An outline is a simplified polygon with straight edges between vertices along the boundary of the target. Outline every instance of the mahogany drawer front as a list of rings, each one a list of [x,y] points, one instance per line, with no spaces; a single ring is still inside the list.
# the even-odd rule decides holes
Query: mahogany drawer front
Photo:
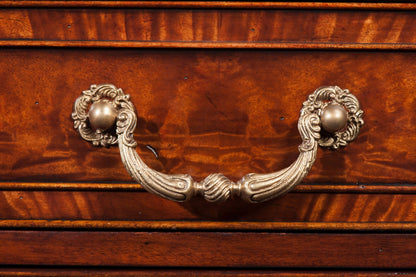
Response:
[[[220,204],[207,203],[200,198],[184,203],[173,202],[150,194],[146,192],[84,191],[20,191],[1,191],[0,196],[0,227],[8,229],[36,229],[43,228],[81,230],[116,230],[193,231],[201,230],[208,231],[258,231],[279,232],[283,231],[336,232],[413,232],[416,226],[414,194],[390,193],[374,193],[365,191],[357,193],[330,192],[326,193],[308,192],[292,192],[277,199],[255,205],[236,200]]]
[[[4,118],[1,124],[2,154],[0,180],[18,182],[105,182],[118,183],[131,182],[131,177],[126,173],[120,160],[117,147],[100,149],[85,143],[74,129],[70,116],[75,98],[92,84],[113,83],[127,91],[138,110],[139,124],[135,132],[136,140],[140,143],[139,152],[149,166],[166,173],[187,173],[199,180],[213,172],[221,172],[235,180],[250,172],[274,172],[296,160],[300,139],[296,124],[303,101],[314,89],[323,85],[335,85],[349,89],[358,97],[365,112],[365,124],[356,142],[337,152],[320,150],[319,156],[305,182],[310,183],[368,184],[373,183],[414,183],[416,176],[414,169],[416,162],[416,141],[414,104],[416,100],[413,90],[416,79],[416,56],[413,52],[353,51],[210,50],[200,50],[52,49],[2,49],[0,56],[2,67],[3,92],[0,97]],[[158,158],[148,149],[147,144],[157,151]]]
[[[293,276],[308,274],[322,276],[391,274],[414,268],[416,217],[416,127],[416,93],[416,3],[384,3],[241,2],[121,1],[4,1],[0,3],[0,110],[3,116],[0,122],[0,275],[35,274],[118,274],[171,276],[198,273],[202,275]],[[320,86],[333,85],[350,90],[360,101],[366,121],[356,141],[339,151],[319,150],[317,159],[309,174],[298,187],[283,197],[255,205],[236,199],[220,204],[207,203],[198,198],[186,203],[177,203],[149,194],[133,181],[124,168],[117,147],[97,148],[82,140],[74,129],[71,115],[75,99],[92,84],[113,83],[130,95],[139,119],[134,135],[139,144],[136,151],[150,167],[168,174],[188,173],[198,181],[215,172],[221,172],[234,181],[251,172],[274,172],[286,167],[296,159],[301,140],[297,129],[299,111],[307,96]]]
[[[113,83],[124,89],[138,109],[139,123],[135,135],[140,144],[138,152],[151,167],[166,173],[189,173],[199,180],[214,172],[222,172],[234,180],[249,172],[273,172],[289,164],[297,157],[298,134],[296,122],[301,104],[309,93],[323,85],[335,85],[350,89],[360,100],[364,110],[366,123],[357,142],[339,152],[323,151],[304,183],[357,184],[383,183],[388,185],[400,183],[414,184],[415,165],[413,93],[415,54],[411,51],[415,44],[415,4],[387,3],[376,5],[369,3],[302,3],[194,2],[85,2],[23,1],[2,3],[0,39],[3,88],[0,100],[5,115],[0,132],[2,156],[0,171],[0,182],[78,183],[105,182],[118,184],[132,181],[122,167],[116,149],[97,149],[80,141],[71,125],[70,114],[75,98],[92,84]],[[156,157],[149,147],[157,151]]]
[[[416,40],[414,36],[416,21],[414,16],[415,4],[391,3],[321,3],[237,2],[201,1],[193,3],[189,1],[59,1],[3,1],[0,5],[6,7],[0,11],[0,45],[8,46],[97,47],[130,47],[217,48],[323,48],[360,49],[364,48],[377,49],[415,49]]]
[[[288,234],[253,232],[244,233],[238,232],[194,232],[190,233],[182,232],[157,233],[147,232],[119,232],[23,231],[1,231],[0,258],[5,262],[12,265],[17,263],[26,265],[87,266],[163,266],[180,268],[196,266],[201,267],[272,268],[277,266],[283,268],[329,268],[334,267],[367,268],[415,268],[415,234],[301,234]],[[45,245],[49,246],[45,252]]]

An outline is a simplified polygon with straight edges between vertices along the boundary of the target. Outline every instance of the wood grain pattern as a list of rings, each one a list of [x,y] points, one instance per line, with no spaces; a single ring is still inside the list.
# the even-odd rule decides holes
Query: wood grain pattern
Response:
[[[416,234],[314,234],[300,233],[288,234],[284,233],[220,232],[97,232],[50,231],[0,231],[0,263],[11,265],[38,265],[117,266],[220,267],[238,267],[242,268],[265,267],[291,268],[295,267],[312,268],[336,268],[334,267],[377,269],[388,268],[392,269],[411,268],[416,266],[415,256],[416,252]]]
[[[304,45],[308,48],[352,48],[415,49],[416,41],[416,20],[415,13],[410,11],[364,11],[360,12],[350,11],[296,10],[210,10],[188,9],[181,10],[157,9],[1,9],[0,14],[0,46],[61,46],[110,47],[194,47],[216,48],[220,47],[259,48],[298,48]]]
[[[253,205],[236,200],[220,204],[205,203],[201,198],[185,203],[177,203],[163,199],[145,192],[97,192],[43,191],[2,191],[0,195],[0,220],[9,220],[0,223],[4,227],[18,227],[31,226],[29,220],[89,220],[104,221],[95,223],[91,222],[91,226],[102,227],[106,224],[110,227],[149,228],[160,229],[185,228],[194,229],[198,227],[209,229],[217,228],[246,229],[254,228],[259,229],[300,229],[304,228],[319,229],[339,229],[343,227],[354,229],[369,229],[363,223],[377,223],[383,224],[397,223],[390,228],[415,229],[416,217],[415,194],[380,194],[290,193],[278,199],[265,203]],[[71,227],[69,223],[51,222],[51,227]],[[48,222],[35,222],[32,227],[47,227]],[[350,225],[329,225],[333,223],[362,223],[356,226]],[[80,222],[72,227],[85,227],[90,222]],[[196,225],[184,223],[180,221],[197,221]],[[22,225],[11,220],[26,220]],[[323,223],[319,225],[297,224],[298,223]],[[132,221],[132,223],[114,222],[110,221]],[[389,229],[387,225],[373,228],[382,228]],[[162,221],[158,226],[158,221]],[[329,223],[326,227],[324,223]]]
[[[337,152],[319,150],[317,161],[305,182],[358,183],[381,182],[385,183],[412,182],[416,181],[416,150],[413,146],[416,142],[414,105],[416,101],[413,85],[416,81],[416,55],[411,52],[394,53],[390,52],[254,51],[219,50],[215,51],[145,50],[49,50],[3,49],[0,54],[2,87],[0,97],[0,109],[4,117],[0,124],[0,181],[81,182],[131,182],[131,178],[123,168],[117,148],[105,149],[95,148],[81,139],[73,128],[70,116],[75,98],[93,83],[114,83],[130,94],[138,110],[139,126],[134,134],[140,145],[138,152],[152,168],[169,173],[187,173],[199,180],[214,172],[221,172],[235,180],[250,172],[270,172],[279,170],[291,163],[298,155],[297,146],[300,140],[296,127],[300,107],[307,96],[317,87],[334,84],[350,89],[360,100],[365,113],[366,124],[356,142]],[[159,154],[158,160],[146,146],[151,145]]]
[[[297,186],[292,191],[294,192],[311,193],[361,193],[370,194],[374,193],[379,194],[385,194],[389,193],[394,194],[416,194],[416,184],[404,184],[400,183],[390,184],[377,184],[357,183],[353,184],[345,183],[338,184],[324,183],[304,183]],[[140,184],[132,183],[75,183],[29,182],[0,182],[0,190],[37,190],[46,191],[50,190],[65,191],[125,191],[145,191]]]
[[[243,270],[239,269],[199,269],[195,268],[191,269],[137,269],[133,268],[117,269],[101,269],[85,267],[77,268],[49,268],[45,267],[29,268],[18,268],[14,267],[0,268],[0,275],[4,277],[21,276],[36,276],[49,277],[72,276],[135,276],[148,277],[159,276],[168,277],[181,276],[190,277],[233,276],[238,277],[242,276],[259,277],[275,276],[284,277],[303,277],[307,276],[318,277],[343,277],[347,276],[364,277],[378,277],[405,276],[407,277],[416,276],[416,272],[410,271],[357,271],[347,270],[343,271],[331,270],[290,270],[256,269],[247,269]]]
[[[196,276],[369,276],[414,275],[416,247],[416,149],[415,114],[416,53],[416,25],[416,4],[397,1],[375,2],[277,2],[199,1],[0,1],[0,114],[0,276],[92,276]],[[166,173],[189,173],[199,180],[214,172],[222,172],[234,180],[249,172],[272,172],[289,165],[297,156],[300,139],[295,126],[301,104],[314,89],[323,85],[337,85],[351,90],[362,102],[366,124],[357,141],[339,152],[319,151],[317,161],[306,181],[293,192],[267,203],[252,205],[235,200],[215,206],[198,199],[182,204],[165,200],[145,192],[133,183],[121,163],[117,148],[98,149],[81,140],[72,126],[70,115],[75,98],[91,83],[115,83],[131,95],[139,116],[139,126],[134,134],[139,143],[138,152],[151,167]],[[158,153],[155,158],[149,147]]]
[[[171,42],[161,41],[163,42],[141,41],[59,41],[53,40],[49,41],[39,40],[0,40],[0,47],[31,48],[31,47],[54,48],[123,48],[121,49],[130,48],[154,48],[193,49],[278,49],[303,50],[307,49],[320,50],[384,50],[407,51],[416,49],[416,44],[402,43],[320,43],[308,42],[304,43],[290,42],[268,43],[262,42],[255,42],[251,43],[243,42]]]
[[[371,0],[355,1],[332,1],[310,2],[300,2],[270,1],[266,2],[262,1],[254,2],[244,1],[110,1],[99,1],[95,0],[91,1],[57,1],[46,0],[36,1],[32,0],[12,1],[6,0],[0,2],[0,7],[38,8],[41,7],[50,7],[54,8],[58,7],[81,8],[79,7],[88,8],[94,7],[105,8],[188,8],[211,9],[301,9],[329,9],[378,10],[411,10],[416,9],[416,5],[410,2],[399,0],[391,0],[383,2],[375,3]]]
[[[109,220],[20,220],[8,220],[0,220],[0,228],[3,230],[78,230],[96,230],[101,231],[105,230],[118,231],[176,231],[226,231],[233,232],[237,231],[276,232],[338,232],[347,233],[356,232],[411,233],[416,231],[416,223],[386,222],[276,222],[254,221],[147,221]]]

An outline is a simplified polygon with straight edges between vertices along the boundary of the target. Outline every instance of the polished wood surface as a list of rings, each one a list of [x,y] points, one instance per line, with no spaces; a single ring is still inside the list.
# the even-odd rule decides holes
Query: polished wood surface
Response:
[[[44,277],[77,276],[131,276],[152,277],[156,276],[171,277],[178,276],[193,277],[230,276],[269,277],[273,276],[286,277],[303,277],[307,276],[316,277],[343,277],[347,276],[364,277],[376,277],[380,276],[385,277],[398,276],[396,275],[408,277],[416,275],[414,271],[380,271],[358,270],[354,271],[320,270],[293,270],[265,269],[261,270],[257,269],[193,269],[138,269],[134,268],[114,269],[100,269],[88,267],[80,267],[76,268],[66,267],[51,268],[45,267],[38,267],[34,268],[26,267],[23,268],[13,267],[0,268],[0,275],[5,277],[18,276],[40,276]]]
[[[241,268],[268,267],[291,268],[295,267],[310,268],[326,268],[343,267],[373,269],[392,268],[399,269],[416,268],[416,234],[348,234],[334,233],[330,234],[308,233],[231,232],[123,232],[31,231],[0,231],[0,260],[2,264],[15,265],[66,265],[89,266],[157,266],[180,267],[237,267]]]
[[[197,230],[208,231],[246,231],[250,230],[271,232],[371,232],[388,232],[393,233],[397,232],[404,233],[414,232],[416,228],[416,224],[413,222],[332,222],[278,222],[253,221],[153,221],[145,220],[147,221],[109,220],[28,220],[20,219],[16,220],[0,220],[0,228],[7,230],[97,230],[102,231],[106,230],[115,231],[141,231],[143,230],[155,232],[172,231],[193,231]]]
[[[413,11],[399,11],[385,10],[376,12],[371,10],[360,11],[314,10],[292,10],[270,9],[240,10],[186,9],[181,10],[173,9],[24,9],[0,9],[0,46],[49,46],[62,47],[66,46],[89,47],[169,47],[179,48],[188,47],[217,48],[229,47],[238,48],[346,48],[359,49],[365,48],[376,49],[416,49],[416,18]]]
[[[384,194],[388,193],[397,194],[416,194],[416,185],[414,184],[399,183],[387,184],[378,183],[374,184],[362,183],[347,184],[327,183],[301,183],[294,188],[291,192],[314,193],[347,193]],[[0,182],[0,189],[8,191],[13,190],[20,190],[63,191],[103,191],[107,192],[112,191],[136,191],[145,191],[140,184],[134,183],[73,183],[67,182],[63,183],[55,182]]]
[[[359,10],[363,9],[368,10],[414,10],[416,5],[407,0],[392,0],[376,3],[372,0],[352,1],[333,1],[311,2],[301,2],[293,1],[289,2],[283,1],[259,1],[255,2],[249,1],[149,1],[113,1],[109,0],[105,1],[93,0],[86,1],[80,0],[70,0],[66,1],[54,0],[29,0],[13,1],[5,0],[0,2],[0,7],[5,7],[34,8],[44,7],[63,8],[61,7],[78,8],[80,7],[87,8],[95,7],[100,8],[192,8],[215,9],[348,9]]]
[[[361,100],[366,124],[357,140],[338,152],[319,150],[318,158],[305,182],[354,183],[358,182],[411,183],[415,181],[416,141],[413,85],[416,81],[416,56],[411,52],[392,53],[387,52],[261,51],[195,50],[189,51],[165,50],[80,50],[3,49],[0,54],[2,89],[0,105],[4,117],[0,124],[0,148],[1,152],[0,181],[97,182],[131,182],[131,178],[123,168],[117,148],[104,149],[96,148],[81,139],[73,128],[70,116],[75,99],[93,83],[114,83],[130,94],[138,112],[139,122],[135,135],[140,145],[138,152],[151,167],[166,173],[187,173],[199,180],[214,172],[221,172],[235,180],[250,172],[270,172],[279,170],[293,162],[298,155],[297,146],[300,140],[296,125],[302,103],[314,89],[323,85],[338,85],[343,88],[348,88]],[[152,146],[158,154],[157,158],[147,147]]]
[[[217,221],[223,221],[224,226],[234,229],[277,229],[281,228],[290,229],[308,228],[307,224],[297,226],[296,222],[311,223],[321,223],[320,228],[330,228],[331,224],[325,227],[325,223],[361,223],[358,227],[366,228],[362,223],[378,223],[382,224],[393,223],[403,224],[402,229],[416,230],[416,208],[414,204],[416,198],[414,194],[392,194],[302,193],[290,193],[278,199],[264,203],[253,205],[236,200],[221,204],[211,204],[199,199],[186,203],[177,203],[163,199],[145,192],[106,192],[52,191],[2,191],[0,195],[0,225],[7,227],[5,220],[83,220],[98,221],[97,225],[106,226],[101,221],[122,221],[138,221],[142,222],[130,226],[136,228],[162,228],[171,229],[177,227],[193,229],[197,227],[204,229],[222,228]],[[57,222],[51,222],[51,227],[58,226]],[[82,222],[73,226],[82,227]],[[195,220],[199,221],[197,225],[192,225]],[[49,227],[45,221],[42,227]],[[159,226],[156,221],[164,221]],[[69,223],[61,226],[71,227]],[[30,222],[26,221],[26,226],[30,226]],[[115,222],[114,228],[120,228]],[[41,227],[34,223],[33,227]],[[294,222],[293,227],[289,222]],[[351,224],[346,226],[355,227]],[[314,225],[309,226],[314,229]]]
[[[0,272],[1,276],[127,276],[369,276],[414,275],[416,247],[416,182],[415,84],[416,80],[416,4],[407,1],[315,2],[165,1],[47,1],[0,1],[0,113]],[[351,90],[363,105],[365,124],[357,140],[338,152],[321,150],[309,176],[291,193],[269,202],[253,205],[235,199],[215,206],[198,198],[186,203],[174,203],[144,192],[140,185],[134,184],[122,165],[117,148],[96,148],[81,139],[73,128],[70,116],[75,99],[93,83],[113,83],[130,95],[137,109],[139,125],[135,132],[139,154],[151,167],[166,173],[187,173],[199,180],[214,172],[222,172],[235,181],[250,172],[273,172],[288,165],[297,158],[300,140],[296,125],[302,103],[317,88],[324,85],[337,85]]]

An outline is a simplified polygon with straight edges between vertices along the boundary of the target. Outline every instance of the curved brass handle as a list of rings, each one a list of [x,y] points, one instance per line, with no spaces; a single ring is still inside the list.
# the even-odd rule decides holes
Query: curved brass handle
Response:
[[[184,174],[169,175],[151,169],[144,163],[135,150],[137,144],[132,135],[138,121],[129,95],[123,93],[122,89],[110,84],[101,85],[93,85],[76,100],[72,117],[74,121],[74,128],[78,130],[82,138],[91,142],[96,146],[106,146],[118,144],[122,161],[129,174],[148,191],[159,196],[175,201],[186,201],[196,195],[202,195],[209,202],[222,202],[234,195],[238,196],[249,202],[262,202],[274,198],[287,192],[297,185],[307,175],[315,160],[318,145],[335,149],[346,145],[357,137],[360,129],[364,122],[362,118],[363,112],[356,97],[347,91],[335,86],[318,88],[303,104],[298,122],[298,127],[302,140],[299,150],[300,154],[296,161],[286,168],[277,172],[266,174],[258,174],[252,173],[245,175],[242,179],[235,183],[220,173],[213,173],[200,182],[194,181],[191,176]],[[116,123],[116,133],[111,132],[111,127]]]

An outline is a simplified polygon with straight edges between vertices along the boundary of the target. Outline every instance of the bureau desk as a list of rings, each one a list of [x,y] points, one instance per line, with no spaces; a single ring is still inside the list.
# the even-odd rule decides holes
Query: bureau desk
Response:
[[[61,276],[119,275],[162,276],[208,276],[219,275],[258,276],[318,276],[411,274],[416,268],[416,87],[416,5],[410,2],[290,2],[182,1],[0,1],[0,275]],[[253,204],[234,197],[222,203],[210,203],[198,196],[186,202],[174,202],[145,191],[125,170],[117,147],[96,147],[80,138],[71,117],[75,100],[93,84],[113,84],[127,93],[136,108],[137,122],[134,137],[138,144],[136,150],[149,167],[166,174],[187,173],[199,182],[212,173],[221,172],[234,182],[249,172],[264,173],[278,171],[296,160],[301,139],[297,129],[299,112],[308,96],[321,86],[336,86],[349,90],[360,100],[365,122],[356,141],[336,151],[319,148],[315,163],[306,178],[289,193],[266,202]]]

